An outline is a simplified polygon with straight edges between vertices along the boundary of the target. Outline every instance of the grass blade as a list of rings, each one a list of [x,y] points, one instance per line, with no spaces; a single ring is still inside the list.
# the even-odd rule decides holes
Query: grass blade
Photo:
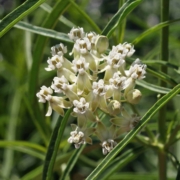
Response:
[[[138,147],[138,148],[131,149],[122,154],[121,156],[117,158],[113,161],[112,162],[108,167],[104,169],[104,175],[99,178],[101,179],[108,179],[112,174],[118,170],[122,169],[125,166],[136,158],[142,153],[144,152],[146,148],[142,147]],[[111,168],[108,168],[109,167]]]
[[[7,32],[19,21],[34,10],[38,7],[44,2],[46,1],[44,0],[29,0],[31,1],[27,1],[21,5],[13,11],[10,13],[5,17],[4,17],[0,23],[0,37],[1,37]]]
[[[142,61],[142,62],[148,65],[149,64],[154,65],[154,64],[166,66],[170,68],[176,69],[180,69],[178,68],[180,67],[172,63],[160,60],[146,60]]]
[[[139,124],[131,131],[127,134],[121,142],[117,144],[117,145],[103,160],[93,172],[88,176],[86,180],[93,180],[98,179],[98,176],[102,173],[103,169],[107,167],[111,162],[116,155],[127,145],[130,141],[145,125],[152,117],[155,113],[157,113],[159,109],[165,105],[166,103],[180,92],[180,84],[179,84],[174,88],[169,92],[169,93],[165,95],[154,104],[147,112],[142,118]]]
[[[72,42],[69,38],[67,34],[58,32],[54,30],[49,29],[40,27],[30,24],[26,22],[21,21],[19,22],[14,26],[19,29],[20,29],[34,33],[44,36],[49,37],[60,40],[65,42],[69,42],[72,43]]]
[[[61,16],[60,18],[59,16],[59,21],[60,21],[65,25],[71,28],[75,26],[76,25],[63,16]],[[42,3],[40,7],[45,11],[49,13],[51,13],[52,9],[53,8],[46,3],[43,3],[43,5]]]
[[[119,24],[120,24],[127,15],[142,1],[140,0],[128,0],[118,11],[112,18],[106,26],[102,32],[103,35],[107,35],[109,38],[110,36],[118,25]]]
[[[69,160],[67,164],[66,168],[63,173],[60,180],[62,180],[66,179],[66,178],[74,166],[78,159],[78,158],[80,155],[85,146],[84,144],[80,149],[76,149]]]
[[[6,141],[2,140],[4,141],[0,141],[0,147],[9,147],[13,146],[20,147],[25,147],[33,149],[37,151],[41,151],[39,152],[44,153],[46,152],[46,149],[44,147],[37,144],[31,143],[24,141]]]
[[[43,180],[51,180],[52,176],[53,169],[56,158],[57,153],[59,148],[59,145],[61,141],[62,135],[63,137],[64,130],[66,126],[66,124],[72,110],[73,109],[69,109],[66,113],[63,119],[61,121],[61,116],[58,120],[51,136],[51,137],[47,152],[44,166],[43,171]]]
[[[163,28],[164,27],[169,26],[169,25],[174,23],[180,21],[180,19],[175,19],[177,20],[166,21],[168,22],[158,23],[160,24],[153,26],[155,27],[150,28],[144,32],[134,40],[133,40],[132,44],[136,44],[143,40],[144,38],[153,33]]]
[[[167,94],[170,90],[171,92],[171,89],[159,86],[152,84],[142,80],[138,81],[137,80],[136,84],[149,90],[155,92],[162,94]]]
[[[17,129],[18,117],[20,109],[20,106],[22,98],[22,90],[21,92],[18,88],[11,99],[11,103],[10,112],[9,121],[6,133],[6,140],[12,141],[15,140],[16,136]],[[14,165],[14,151],[11,149],[5,149],[3,159],[2,168],[2,172],[3,176],[9,178],[10,176],[11,170]]]

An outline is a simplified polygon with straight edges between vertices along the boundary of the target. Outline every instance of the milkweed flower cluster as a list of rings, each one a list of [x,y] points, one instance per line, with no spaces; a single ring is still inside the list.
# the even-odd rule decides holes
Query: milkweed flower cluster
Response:
[[[69,37],[74,43],[73,49],[70,53],[72,60],[68,60],[65,56],[68,48],[61,43],[52,47],[51,50],[52,57],[47,60],[48,66],[44,69],[47,71],[51,71],[56,70],[58,75],[54,78],[50,87],[42,86],[40,91],[36,94],[42,104],[48,102],[49,106],[46,116],[50,116],[53,110],[60,114],[62,116],[64,116],[64,109],[74,108],[71,115],[77,119],[77,124],[72,124],[72,131],[68,140],[68,142],[74,144],[75,148],[79,148],[84,143],[92,144],[92,139],[89,137],[94,133],[101,142],[102,150],[103,154],[107,154],[115,147],[117,143],[115,140],[123,133],[131,131],[141,119],[136,115],[130,115],[123,106],[125,102],[133,104],[139,103],[142,95],[139,89],[135,89],[136,80],[140,80],[145,78],[146,71],[146,67],[138,58],[133,62],[127,70],[126,67],[126,59],[134,54],[135,50],[132,44],[127,43],[119,44],[113,47],[107,55],[109,45],[108,38],[105,36],[94,33],[96,32],[85,33],[83,28],[73,28],[68,35]],[[109,125],[107,128],[103,120],[99,117],[100,111],[111,117],[109,121]],[[89,122],[93,123],[95,127],[89,127]]]

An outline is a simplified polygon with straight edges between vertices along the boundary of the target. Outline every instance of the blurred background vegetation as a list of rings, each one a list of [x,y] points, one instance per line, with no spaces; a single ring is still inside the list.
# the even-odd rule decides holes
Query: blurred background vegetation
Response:
[[[29,80],[34,54],[38,52],[37,42],[40,35],[14,27],[0,39],[0,179],[5,180],[31,179],[36,180],[40,179],[47,143],[53,128],[57,120],[58,115],[55,112],[52,117],[48,118],[44,116],[47,108],[43,104],[38,111],[37,101],[35,94],[43,84],[49,86],[56,72],[47,72],[43,69],[47,66],[47,58],[50,57],[50,47],[61,42],[57,39],[53,38],[47,38],[43,47],[43,54],[40,65],[40,70],[37,76],[35,77],[38,83],[35,93],[30,94],[29,89]],[[160,23],[160,1],[154,0],[143,0],[127,18],[124,22],[125,29],[124,36],[119,35],[120,26],[115,32],[110,39],[110,46],[123,42],[127,42],[131,43],[145,31]],[[154,180],[158,179],[157,166],[157,156],[154,150],[148,149],[141,153],[141,155],[134,159],[123,167],[118,169],[109,179],[116,179],[120,180],[133,179],[139,179]],[[116,0],[111,1],[107,0],[75,0],[76,3],[80,9],[88,14],[101,30],[104,28],[110,19],[118,10],[120,6],[120,1]],[[160,60],[160,32],[159,30],[149,34],[135,44],[136,52],[134,58],[140,58],[145,63],[156,71],[159,71],[160,65],[156,63],[148,62],[150,60]],[[99,142],[95,142],[93,146],[84,148],[83,152],[71,173],[70,178],[76,180],[84,179],[97,165],[104,157],[102,154]],[[169,62],[175,65],[175,68],[168,68],[168,74],[175,82],[180,83],[180,72],[179,68],[180,64],[180,24],[177,22],[169,25]],[[59,32],[68,33],[72,27],[83,27],[86,32],[95,31],[75,6],[71,5],[64,11],[63,16],[65,20],[60,19],[53,28]],[[61,172],[74,148],[67,143],[67,139],[70,131],[70,126],[67,126],[61,145],[61,154],[58,154],[58,159],[55,167],[57,170],[53,178],[56,180]],[[47,0],[45,5],[42,5],[32,13],[22,20],[36,26],[42,27],[48,13],[45,9],[46,5],[53,7],[57,1],[53,0]],[[158,92],[139,86],[143,95],[142,102],[136,107],[141,116],[155,103],[160,95]],[[180,121],[179,106],[180,108],[180,98],[178,96],[168,103],[166,116],[168,125],[172,120]],[[20,0],[0,0],[0,18],[2,18],[25,1]],[[180,18],[180,0],[170,0],[170,14],[169,19],[172,20]],[[170,160],[168,163],[168,179],[175,179],[177,172]],[[148,73],[145,81],[151,84],[158,85],[159,80],[153,73]],[[180,160],[180,142],[171,147],[171,152]],[[157,130],[157,115],[146,125],[151,128],[154,132]],[[138,147],[138,143],[135,138],[122,152]],[[72,47],[72,43],[65,42],[69,51]],[[41,128],[44,129],[45,136],[42,138]],[[168,83],[166,87],[171,88],[175,85]],[[28,103],[27,97],[31,96],[32,102]],[[42,146],[33,147],[31,143]],[[74,120],[71,120],[67,123],[69,124]],[[37,112],[41,112],[40,116]],[[29,142],[26,146],[25,142]],[[41,147],[45,148],[39,149]]]

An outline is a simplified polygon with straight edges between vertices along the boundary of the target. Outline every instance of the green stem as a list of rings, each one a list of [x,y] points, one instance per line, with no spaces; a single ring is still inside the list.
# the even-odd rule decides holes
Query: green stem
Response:
[[[166,138],[166,112],[167,108],[168,107],[164,106],[160,109],[159,114],[158,123],[159,137],[159,138],[162,144],[165,144]],[[168,51],[168,39],[169,29],[167,25],[166,27],[162,28],[161,35],[161,59],[165,61],[168,61],[169,52]],[[166,180],[167,178],[167,157],[165,153],[161,148],[158,153],[159,169],[159,180]],[[161,22],[168,21],[169,19],[169,0],[161,0]],[[162,72],[167,74],[167,66],[162,66],[161,69]],[[162,86],[166,86],[166,83],[162,81],[160,81],[160,85]]]
[[[124,36],[126,24],[126,19],[125,19],[121,22],[123,23],[120,23],[119,27],[118,30],[119,28],[118,35],[118,42],[119,40],[118,44],[119,42],[122,43]],[[119,8],[121,8],[125,2],[125,0],[120,0],[119,3]]]

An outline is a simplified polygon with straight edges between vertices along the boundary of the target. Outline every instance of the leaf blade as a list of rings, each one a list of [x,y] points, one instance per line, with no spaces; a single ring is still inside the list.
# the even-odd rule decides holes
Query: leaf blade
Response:
[[[0,23],[0,37],[1,37],[7,32],[19,21],[24,17],[40,6],[44,1],[45,3],[45,0],[30,0],[32,1],[27,1],[25,2],[10,13],[6,16],[4,17]]]
[[[109,38],[110,36],[113,32],[117,26],[117,25],[121,23],[124,18],[141,2],[141,0],[128,0],[118,11],[111,19],[103,30],[102,33],[102,35],[107,35]]]
[[[59,145],[61,141],[66,124],[72,110],[73,109],[69,109],[66,113],[63,119],[61,121],[60,118],[62,117],[58,118],[58,120],[51,136],[50,142],[48,148],[45,160],[43,171],[43,180],[50,180],[51,178],[52,173],[54,165],[56,158],[57,153],[58,151]]]

